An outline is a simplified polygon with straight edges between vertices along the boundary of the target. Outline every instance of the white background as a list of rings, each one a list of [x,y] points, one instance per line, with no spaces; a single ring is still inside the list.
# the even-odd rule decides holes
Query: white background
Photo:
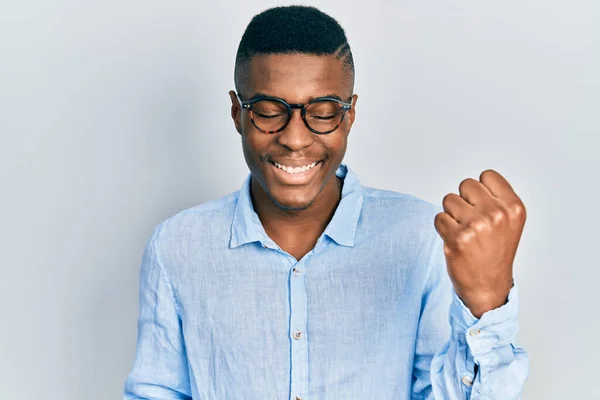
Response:
[[[232,89],[235,52],[244,29],[254,14],[279,3],[259,0],[239,2],[77,0],[4,1],[0,9],[0,399],[120,399],[123,382],[132,365],[136,338],[138,268],[143,248],[154,226],[177,211],[238,189],[247,173],[239,138],[230,119],[228,89]],[[600,92],[600,1],[552,0],[426,2],[345,0],[312,2],[336,18],[346,30],[356,62],[357,115],[345,160],[365,185],[409,193],[439,204],[446,193],[457,192],[460,181],[491,167],[506,176],[527,206],[528,218],[515,265],[521,298],[520,342],[529,352],[531,364],[524,399],[589,399],[598,397],[600,346],[599,178]]]

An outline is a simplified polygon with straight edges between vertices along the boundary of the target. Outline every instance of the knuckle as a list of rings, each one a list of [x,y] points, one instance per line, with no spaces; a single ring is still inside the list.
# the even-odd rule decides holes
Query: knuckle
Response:
[[[495,173],[496,172],[492,169],[486,169],[488,170],[484,170],[480,175],[480,179],[488,179],[494,177]]]
[[[443,212],[439,212],[441,213],[437,213],[434,218],[434,225],[437,227],[439,227],[442,221],[443,216]]]
[[[499,224],[504,220],[507,218],[507,213],[504,209],[500,208],[496,208],[489,213],[491,219],[494,224]]]
[[[443,248],[444,252],[444,255],[447,257],[449,257],[453,255],[453,252],[451,248],[445,243],[444,244]]]
[[[466,228],[457,234],[455,240],[455,244],[458,250],[463,249],[467,247],[472,241],[474,237],[474,231],[470,228]]]
[[[472,229],[476,231],[482,231],[486,230],[490,228],[491,222],[490,218],[485,216],[482,216],[475,218],[468,223],[467,226]]]
[[[474,179],[470,178],[465,178],[459,185],[459,190],[462,192],[468,189],[468,187],[474,183]]]
[[[443,197],[442,204],[445,208],[452,202],[453,193],[448,193]]]
[[[514,202],[508,207],[508,211],[510,215],[515,217],[518,218],[525,218],[526,216],[526,209],[522,201],[519,200]]]

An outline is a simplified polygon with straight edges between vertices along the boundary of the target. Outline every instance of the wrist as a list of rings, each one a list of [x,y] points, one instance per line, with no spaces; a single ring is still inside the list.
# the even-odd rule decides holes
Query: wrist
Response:
[[[504,305],[508,302],[508,296],[512,285],[508,288],[494,292],[490,291],[480,291],[468,293],[464,293],[456,291],[457,294],[460,299],[470,311],[475,318],[480,319],[485,312],[496,309]]]

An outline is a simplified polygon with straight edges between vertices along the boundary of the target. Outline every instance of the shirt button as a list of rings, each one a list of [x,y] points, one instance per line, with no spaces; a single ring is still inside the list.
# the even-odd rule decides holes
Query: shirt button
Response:
[[[303,271],[298,268],[294,267],[292,271],[295,276],[301,275]]]
[[[299,340],[302,336],[302,332],[300,331],[296,331],[293,333],[293,337],[295,340]]]
[[[462,383],[467,386],[472,386],[473,382],[472,376],[466,375],[462,377]]]
[[[479,329],[474,329],[469,332],[470,336],[476,336],[480,334],[481,330]]]

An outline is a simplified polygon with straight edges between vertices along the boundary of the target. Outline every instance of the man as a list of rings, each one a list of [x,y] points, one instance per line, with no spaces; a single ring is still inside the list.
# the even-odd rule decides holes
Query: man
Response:
[[[479,180],[464,179],[458,193],[444,196],[442,208],[405,194],[364,187],[343,161],[349,133],[356,116],[353,58],[343,30],[334,19],[312,7],[276,7],[253,17],[242,38],[236,58],[235,83],[237,92],[231,91],[231,113],[250,173],[240,191],[176,214],[158,226],[147,245],[141,268],[139,330],[136,360],[125,384],[125,399],[519,399],[528,370],[527,353],[514,345],[517,328],[517,292],[513,286],[512,265],[525,221],[525,208],[506,180],[494,170],[483,171]]]

